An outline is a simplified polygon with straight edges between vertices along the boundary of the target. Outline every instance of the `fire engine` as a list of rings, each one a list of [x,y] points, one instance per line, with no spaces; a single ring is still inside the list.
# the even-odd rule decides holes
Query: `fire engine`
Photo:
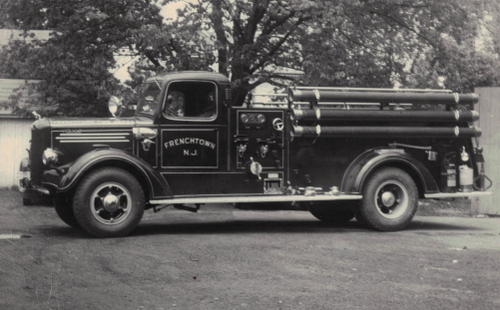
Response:
[[[286,204],[300,205],[321,221],[340,223],[356,218],[361,224],[380,231],[393,231],[405,228],[416,213],[419,199],[459,198],[489,195],[482,151],[477,141],[482,131],[473,125],[480,117],[473,109],[479,98],[476,94],[458,94],[447,90],[342,88],[290,86],[285,97],[269,104],[232,105],[231,96],[231,83],[225,75],[209,72],[179,72],[159,74],[147,79],[141,88],[135,114],[131,117],[119,117],[120,99],[112,97],[109,105],[113,118],[40,118],[33,123],[30,156],[21,162],[22,178],[20,182],[26,197],[31,193],[40,193],[52,196],[57,214],[68,225],[80,228],[97,237],[114,237],[127,235],[139,224],[145,210],[152,209],[156,211],[166,206],[195,211],[203,204],[223,204],[260,203],[263,208]]]

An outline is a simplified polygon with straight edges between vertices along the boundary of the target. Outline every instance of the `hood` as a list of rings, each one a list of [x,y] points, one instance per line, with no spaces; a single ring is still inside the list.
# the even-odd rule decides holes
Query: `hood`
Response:
[[[43,118],[38,120],[33,123],[31,127],[32,130],[42,130],[46,128],[50,128],[54,129],[61,128],[109,128],[119,128],[136,127],[136,126],[152,124],[153,122],[150,118],[142,117],[128,117],[126,118],[53,118],[55,119]]]

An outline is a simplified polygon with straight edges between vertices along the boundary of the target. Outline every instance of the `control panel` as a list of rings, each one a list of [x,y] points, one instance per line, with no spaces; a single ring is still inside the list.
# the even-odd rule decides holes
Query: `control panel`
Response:
[[[238,169],[245,169],[253,163],[257,163],[261,165],[263,169],[278,169],[283,168],[284,162],[284,154],[283,150],[284,144],[284,110],[241,110],[237,112],[237,128],[234,138],[236,150],[236,161]]]

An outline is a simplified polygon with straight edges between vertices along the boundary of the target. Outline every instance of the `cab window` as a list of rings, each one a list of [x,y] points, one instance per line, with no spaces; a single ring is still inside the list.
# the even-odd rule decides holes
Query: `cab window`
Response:
[[[172,119],[185,120],[208,121],[214,120],[217,115],[217,102],[216,85],[208,82],[174,82],[169,85],[167,94],[163,106],[163,115],[167,118]]]
[[[159,86],[155,83],[148,83],[143,85],[141,89],[139,94],[139,98],[137,108],[137,112],[144,113],[151,115],[154,115],[157,105],[159,101],[159,97],[161,90]]]

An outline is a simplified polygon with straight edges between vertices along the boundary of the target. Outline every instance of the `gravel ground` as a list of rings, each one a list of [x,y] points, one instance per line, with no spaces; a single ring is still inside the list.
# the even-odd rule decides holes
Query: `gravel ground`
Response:
[[[44,206],[22,207],[18,193],[10,191],[0,191],[0,253],[0,309],[278,309],[500,309],[498,290],[500,286],[500,218],[476,218],[446,214],[451,216],[417,216],[405,231],[382,233],[364,229],[354,220],[344,225],[332,226],[319,222],[305,211],[246,211],[210,204],[196,214],[170,209],[157,213],[147,212],[139,227],[129,237],[112,239],[95,239],[79,230],[68,227],[58,219],[53,208]],[[431,206],[424,201],[418,214],[425,214]],[[18,239],[6,239],[8,235],[25,237]]]

